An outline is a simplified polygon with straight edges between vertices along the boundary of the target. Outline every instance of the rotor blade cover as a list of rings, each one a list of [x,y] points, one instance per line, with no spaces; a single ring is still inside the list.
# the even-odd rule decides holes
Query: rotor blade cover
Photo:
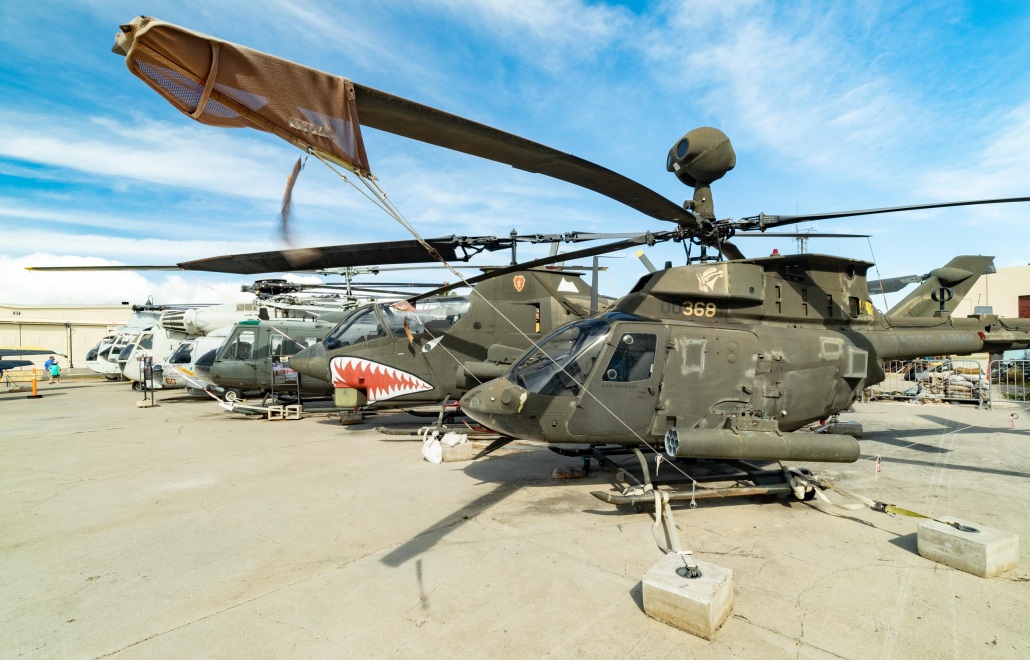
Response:
[[[125,56],[128,69],[153,88],[183,113],[202,123],[220,127],[250,127],[271,133],[306,151],[311,147],[337,163],[363,176],[369,176],[370,170],[360,130],[353,82],[349,80],[149,17],[140,16],[121,28],[112,50]]]

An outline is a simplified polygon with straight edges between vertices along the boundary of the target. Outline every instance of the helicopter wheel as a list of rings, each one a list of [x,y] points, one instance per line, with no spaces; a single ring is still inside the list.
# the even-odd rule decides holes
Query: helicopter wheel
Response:
[[[143,391],[144,387],[144,384],[140,381],[133,381],[132,384],[132,390],[135,391],[140,392],[138,391]]]
[[[242,397],[242,391],[237,388],[227,388],[223,395],[223,400],[227,402],[234,402],[239,401]]]

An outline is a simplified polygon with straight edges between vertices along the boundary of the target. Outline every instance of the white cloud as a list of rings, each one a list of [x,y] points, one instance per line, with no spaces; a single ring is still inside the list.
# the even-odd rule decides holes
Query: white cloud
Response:
[[[287,176],[299,151],[268,137],[195,125],[184,116],[180,124],[142,119],[122,121],[102,116],[75,118],[64,115],[32,115],[0,110],[0,133],[6,137],[0,143],[0,156],[49,167],[64,168],[98,177],[104,184],[116,186],[119,180],[131,180],[266,201],[273,207],[282,197]],[[356,208],[363,204],[355,194],[340,194],[339,179],[316,160],[310,162],[298,182],[298,202],[317,207]]]
[[[474,29],[484,30],[497,40],[497,46],[519,54],[524,60],[553,71],[568,69],[570,64],[586,61],[616,44],[632,23],[629,12],[623,8],[604,4],[588,3],[581,0],[422,0],[421,3],[435,11],[446,11],[454,18]]]
[[[858,51],[849,43],[846,26],[849,17],[832,12],[807,13],[802,5],[782,15],[763,3],[731,2],[710,4],[706,10],[695,5],[674,5],[669,23],[654,34],[649,54],[657,68],[674,72],[663,76],[666,87],[699,91],[709,114],[725,126],[733,126],[738,141],[759,144],[810,167],[851,163],[854,172],[875,176],[888,161],[880,147],[909,127],[914,114],[910,96],[898,83],[878,71],[874,53]],[[709,37],[702,48],[683,48],[693,38]]]
[[[96,258],[61,256],[44,253],[36,253],[16,258],[0,256],[0,280],[5,283],[2,302],[18,304],[118,304],[125,301],[135,304],[141,304],[151,297],[157,303],[219,303],[251,300],[254,296],[240,292],[240,286],[247,281],[243,279],[237,282],[211,281],[191,275],[146,275],[129,271],[105,272],[35,272],[25,270],[26,266],[45,264],[52,265],[114,265],[110,261]]]
[[[966,153],[959,153],[942,168],[931,168],[919,178],[917,190],[920,195],[938,199],[952,199],[959,189],[963,198],[978,199],[996,197],[1030,196],[1027,186],[1027,174],[1030,170],[1030,99],[995,121],[996,128],[983,138],[981,147]],[[1006,213],[1000,206],[989,211],[993,213]],[[1026,209],[1022,209],[1021,217],[1027,217]],[[988,208],[980,207],[986,212]]]
[[[268,241],[244,240],[233,241],[229,235],[225,241],[175,240],[152,238],[125,238],[91,234],[77,235],[63,234],[50,229],[18,231],[5,238],[3,249],[9,254],[24,254],[41,260],[26,266],[74,265],[56,261],[74,258],[83,260],[83,265],[103,265],[92,263],[95,258],[117,259],[119,265],[173,265],[181,262],[224,254],[237,254],[277,249],[282,246]],[[71,257],[71,253],[88,256]]]

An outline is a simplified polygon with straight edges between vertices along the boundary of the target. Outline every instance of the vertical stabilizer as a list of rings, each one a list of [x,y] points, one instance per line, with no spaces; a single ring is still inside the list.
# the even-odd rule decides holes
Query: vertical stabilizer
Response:
[[[915,290],[890,309],[885,315],[888,319],[908,317],[932,317],[941,310],[941,290],[947,290],[944,294],[943,312],[951,314],[968,293],[981,275],[995,272],[992,256],[965,255],[956,257],[943,267],[935,269],[929,273]]]

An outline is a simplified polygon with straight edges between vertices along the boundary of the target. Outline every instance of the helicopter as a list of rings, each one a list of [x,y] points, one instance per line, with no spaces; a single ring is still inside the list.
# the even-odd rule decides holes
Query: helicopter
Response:
[[[324,396],[330,388],[328,381],[312,379],[298,379],[297,372],[287,366],[288,357],[322,339],[333,327],[333,323],[319,320],[291,319],[244,319],[234,324],[215,354],[209,375],[226,402],[239,401],[246,392],[255,391],[265,394],[278,393]]]
[[[682,206],[636,182],[599,165],[503,131],[334,76],[147,17],[122,26],[113,51],[124,56],[129,69],[189,117],[208,125],[251,127],[271,133],[320,158],[367,177],[370,173],[359,126],[366,126],[542,174],[592,190],[675,227],[535,261],[536,266],[666,241],[688,244],[686,265],[649,272],[605,313],[558,328],[517,360],[504,376],[473,388],[461,399],[463,411],[477,421],[508,436],[560,444],[653,446],[676,458],[852,462],[859,457],[858,443],[851,437],[797,433],[801,427],[847,409],[866,386],[884,380],[881,361],[932,354],[962,354],[1030,346],[1030,322],[987,315],[953,318],[955,304],[990,266],[991,257],[958,257],[935,271],[888,313],[879,312],[870,300],[866,261],[816,254],[782,255],[749,259],[730,239],[796,223],[908,211],[1030,201],[1030,197],[950,202],[800,215],[756,215],[739,219],[717,219],[711,187],[737,165],[729,137],[715,127],[698,127],[677,140],[666,155],[666,169],[694,192]],[[455,240],[416,238],[417,247],[443,263],[454,257]],[[525,269],[523,263],[463,281],[472,284]],[[332,261],[344,247],[315,249],[314,263]],[[261,262],[289,263],[298,251],[259,256]],[[455,289],[460,283],[408,298],[411,303]],[[268,74],[244,77],[234,73],[242,69]],[[407,248],[393,257],[417,259]],[[258,107],[246,100],[259,97],[266,102]]]
[[[505,373],[517,357],[547,333],[571,320],[585,318],[612,302],[582,281],[580,272],[549,269],[528,269],[485,280],[476,286],[468,296],[421,297],[417,309],[407,309],[394,303],[376,303],[356,310],[323,339],[290,358],[290,367],[304,375],[332,382],[337,407],[359,409],[431,404],[455,400],[474,386]]]

